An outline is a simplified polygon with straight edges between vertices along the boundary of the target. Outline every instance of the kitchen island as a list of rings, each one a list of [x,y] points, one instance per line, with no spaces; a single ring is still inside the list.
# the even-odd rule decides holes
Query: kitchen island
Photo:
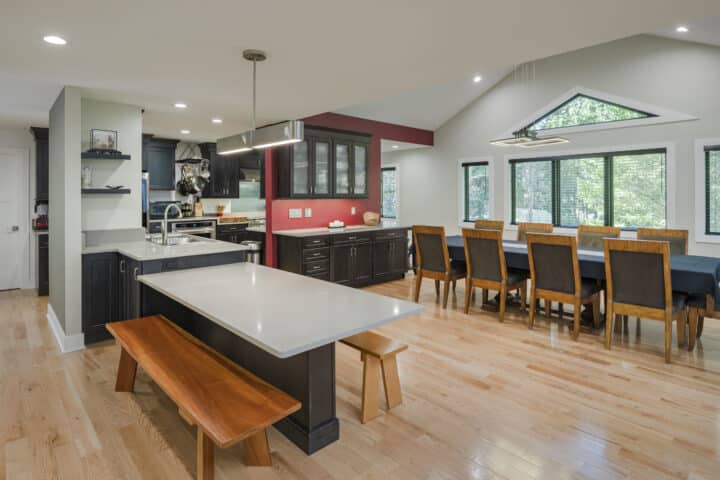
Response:
[[[162,314],[197,338],[243,367],[302,402],[301,410],[276,424],[276,428],[307,453],[312,453],[340,438],[335,409],[335,341],[404,317],[420,313],[424,308],[417,304],[249,263],[235,264],[140,276],[139,280],[143,286],[144,315]]]

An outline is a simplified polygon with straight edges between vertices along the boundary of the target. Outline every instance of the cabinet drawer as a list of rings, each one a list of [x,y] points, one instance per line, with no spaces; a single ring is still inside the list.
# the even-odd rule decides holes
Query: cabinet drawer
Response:
[[[353,244],[362,243],[368,243],[372,241],[372,237],[371,233],[347,233],[345,234],[338,234],[333,236],[332,241],[333,245]]]
[[[325,247],[326,248],[310,249],[303,250],[303,262],[310,262],[320,260],[325,260],[329,258],[329,248]]]
[[[309,237],[303,239],[303,248],[314,248],[325,247],[329,244],[327,235],[320,237]]]
[[[328,271],[323,271],[325,272],[311,273],[306,274],[306,276],[313,278],[319,279],[321,280],[330,281],[330,275]]]
[[[396,230],[386,230],[375,232],[374,236],[376,240],[380,241],[382,240],[386,240],[402,238],[407,238],[407,230],[403,229]]]
[[[218,224],[216,227],[216,231],[218,235],[225,233],[231,233],[244,232],[247,228],[247,224],[243,223],[239,224]]]
[[[304,263],[303,268],[303,273],[307,275],[317,274],[323,272],[328,272],[329,268],[329,260],[322,260],[320,261]]]

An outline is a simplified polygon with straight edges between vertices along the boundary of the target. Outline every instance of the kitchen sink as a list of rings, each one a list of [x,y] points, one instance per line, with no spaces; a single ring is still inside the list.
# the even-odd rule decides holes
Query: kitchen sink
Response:
[[[167,246],[185,245],[189,244],[198,243],[203,243],[204,239],[203,238],[186,235],[169,235],[167,241]],[[149,241],[156,244],[162,245],[162,237],[159,235],[154,235],[150,237]]]

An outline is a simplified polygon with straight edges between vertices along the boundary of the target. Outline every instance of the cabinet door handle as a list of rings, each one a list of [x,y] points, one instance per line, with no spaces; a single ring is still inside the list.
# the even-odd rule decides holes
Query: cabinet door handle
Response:
[[[139,269],[138,267],[135,267],[133,271],[133,277],[136,281],[137,280]]]
[[[125,273],[125,260],[120,260],[119,268],[121,273]]]

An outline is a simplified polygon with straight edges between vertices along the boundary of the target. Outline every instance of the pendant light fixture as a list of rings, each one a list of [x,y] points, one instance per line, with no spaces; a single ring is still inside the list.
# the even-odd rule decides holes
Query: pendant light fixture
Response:
[[[290,120],[259,128],[256,127],[256,64],[267,59],[265,51],[248,49],[243,52],[243,57],[253,63],[253,95],[252,130],[217,140],[217,153],[221,155],[228,155],[256,149],[260,149],[299,142],[304,139],[304,122],[300,120]]]

